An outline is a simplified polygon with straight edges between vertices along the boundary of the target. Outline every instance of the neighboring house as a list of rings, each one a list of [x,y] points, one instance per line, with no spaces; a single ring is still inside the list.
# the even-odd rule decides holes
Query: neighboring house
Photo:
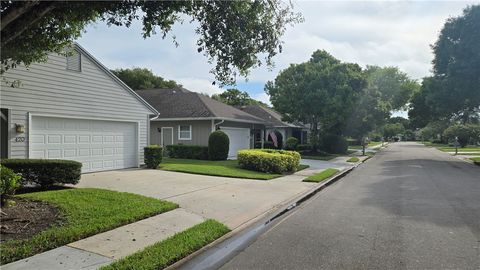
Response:
[[[237,107],[243,111],[262,119],[265,121],[266,128],[264,133],[264,137],[260,134],[264,139],[266,141],[270,141],[279,143],[282,142],[281,148],[283,147],[287,138],[289,137],[293,137],[297,138],[300,144],[307,144],[307,137],[308,127],[300,123],[290,123],[283,121],[281,114],[270,108],[258,105],[246,105]]]
[[[2,123],[1,128],[1,158],[36,158],[76,160],[83,163],[82,172],[89,172],[136,167],[143,163],[143,149],[149,141],[149,119],[158,115],[158,112],[80,46],[75,44],[67,56],[53,53],[49,54],[47,62],[34,64],[27,68],[20,66],[3,73],[0,95],[0,102]],[[11,87],[12,82],[19,82],[18,87]]]
[[[261,140],[254,135],[265,128],[263,120],[233,107],[212,99],[207,96],[184,89],[150,89],[148,90],[137,90],[136,92],[160,113],[159,117],[151,121],[150,130],[150,143],[165,146],[173,144],[196,145],[200,145],[207,146],[210,133],[216,130],[222,130],[227,134],[230,140],[229,154],[229,158],[235,158],[239,149],[253,148],[255,140]]]

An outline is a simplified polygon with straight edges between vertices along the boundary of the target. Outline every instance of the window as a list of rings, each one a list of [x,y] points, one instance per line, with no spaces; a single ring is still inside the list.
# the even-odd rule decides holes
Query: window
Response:
[[[81,54],[76,51],[77,50],[73,50],[69,52],[68,53],[66,57],[67,63],[67,70],[77,71],[80,72],[81,70]]]
[[[178,139],[181,140],[191,140],[191,125],[180,125],[179,128],[178,135]]]

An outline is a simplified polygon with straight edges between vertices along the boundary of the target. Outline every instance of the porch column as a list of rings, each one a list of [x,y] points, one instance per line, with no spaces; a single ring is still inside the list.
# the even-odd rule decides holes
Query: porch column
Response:
[[[265,134],[265,129],[261,129],[261,148],[264,148]]]

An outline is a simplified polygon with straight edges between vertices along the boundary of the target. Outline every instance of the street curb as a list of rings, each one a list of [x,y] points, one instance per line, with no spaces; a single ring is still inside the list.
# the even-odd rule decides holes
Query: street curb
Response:
[[[364,160],[350,167],[312,187],[312,188],[296,196],[285,203],[277,207],[275,207],[246,222],[207,245],[169,266],[164,269],[168,270],[177,269],[185,264],[192,259],[223,242],[241,233],[248,231],[249,227],[257,223],[268,216],[270,216],[263,224],[267,225],[300,205],[304,202],[312,197],[325,188],[334,183],[348,174],[353,170],[371,158],[370,156]]]

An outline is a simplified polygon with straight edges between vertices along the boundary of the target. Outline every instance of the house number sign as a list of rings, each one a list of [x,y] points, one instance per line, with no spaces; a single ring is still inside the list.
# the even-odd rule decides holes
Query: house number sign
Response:
[[[25,137],[16,137],[15,140],[15,142],[24,142],[25,141]]]

